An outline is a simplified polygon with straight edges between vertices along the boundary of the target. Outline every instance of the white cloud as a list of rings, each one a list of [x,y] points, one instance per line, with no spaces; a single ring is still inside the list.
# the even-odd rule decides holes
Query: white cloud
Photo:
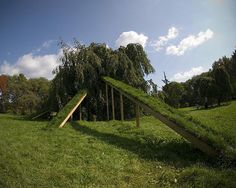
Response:
[[[119,37],[116,41],[116,45],[117,47],[121,46],[125,46],[125,47],[130,43],[138,43],[142,45],[143,47],[144,48],[145,48],[148,38],[148,37],[141,33],[139,35],[137,32],[133,31],[127,31],[129,32],[125,32],[121,33]]]
[[[10,64],[9,62],[5,61],[4,62],[0,67],[0,72],[1,74],[5,74],[12,75],[22,73],[26,75],[26,77],[30,78],[41,77],[45,77],[52,80],[53,76],[52,71],[58,66],[60,65],[60,58],[62,55],[62,51],[60,50],[57,54],[39,55],[36,56],[31,53],[24,55],[19,58],[15,64]]]
[[[52,40],[47,40],[49,41],[45,41],[42,45],[43,48],[49,48],[54,41]]]
[[[191,78],[196,75],[198,75],[204,72],[205,72],[204,68],[201,66],[197,67],[194,67],[188,71],[178,73],[173,76],[170,80],[172,81],[183,82]]]
[[[167,43],[168,41],[177,37],[179,33],[178,29],[174,27],[172,27],[168,29],[168,34],[164,36],[160,36],[159,39],[159,40],[153,42],[153,43],[150,45],[154,47],[156,51],[160,51]]]
[[[214,33],[209,29],[208,29],[204,32],[199,32],[195,37],[194,35],[190,35],[182,40],[180,41],[179,45],[175,46],[175,45],[168,46],[166,49],[166,54],[169,55],[175,55],[180,56],[182,55],[188,50],[198,46],[212,38]]]
[[[41,46],[41,47],[36,50],[36,52],[40,52],[43,48],[49,48],[52,44],[54,41],[55,40],[47,40],[49,41],[45,41]]]

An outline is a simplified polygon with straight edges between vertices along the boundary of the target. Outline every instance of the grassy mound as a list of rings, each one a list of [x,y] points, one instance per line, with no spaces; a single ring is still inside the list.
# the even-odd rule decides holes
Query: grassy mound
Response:
[[[231,159],[236,160],[236,139],[231,132],[235,135],[235,127],[231,127],[230,131],[222,131],[222,129],[214,129],[213,126],[209,126],[206,124],[204,124],[195,118],[169,106],[156,98],[153,97],[142,91],[132,87],[120,81],[113,79],[109,77],[102,78],[108,83],[121,90],[125,93],[133,97],[137,100],[145,104],[155,111],[159,113],[170,120],[174,122],[179,126],[180,126],[190,133],[194,135],[212,146],[223,153],[223,154]]]
[[[60,126],[60,125],[71,111],[82,97],[86,94],[86,91],[83,90],[78,93],[64,106],[53,119],[49,122],[49,126],[58,126],[56,127]]]
[[[89,122],[84,121],[69,123],[62,129],[44,129],[47,122],[33,121],[29,121],[17,116],[7,115],[0,115],[0,187],[92,187],[236,187],[236,172],[234,167],[224,167],[218,163],[214,162],[205,155],[194,148],[185,140],[159,121],[151,117],[145,117],[140,119],[141,128],[137,129],[135,125],[135,121],[129,121]],[[223,113],[222,116],[227,122],[227,117]],[[187,113],[195,114],[199,112],[192,111]],[[213,113],[209,109],[209,116]],[[205,116],[201,120],[206,121]],[[236,121],[236,115],[233,120]]]

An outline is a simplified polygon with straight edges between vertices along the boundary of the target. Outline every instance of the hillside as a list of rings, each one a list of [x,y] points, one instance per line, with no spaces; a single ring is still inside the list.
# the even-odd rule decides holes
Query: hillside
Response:
[[[28,121],[21,117],[0,114],[0,187],[68,187],[89,186],[94,187],[111,185],[121,187],[137,187],[137,185],[141,187],[191,187],[236,187],[236,174],[235,167],[224,167],[224,163],[213,161],[163,124],[152,117],[145,117],[141,119],[141,126],[138,130],[135,126],[135,121],[126,121],[122,123],[118,121],[100,122],[77,122],[69,123],[62,129],[57,129],[51,130],[45,129],[47,122]],[[236,103],[234,102],[230,105],[208,110],[183,109],[185,112],[197,117],[203,122],[220,126],[220,121],[225,122],[229,122],[224,126],[234,126],[231,123],[236,121],[236,116],[228,115],[224,112],[229,111],[235,112]],[[220,117],[216,120],[217,112]]]

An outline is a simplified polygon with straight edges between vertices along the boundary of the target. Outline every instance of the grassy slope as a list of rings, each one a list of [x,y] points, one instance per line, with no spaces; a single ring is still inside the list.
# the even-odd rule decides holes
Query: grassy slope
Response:
[[[62,122],[63,122],[66,117],[78,102],[81,98],[82,97],[86,94],[86,91],[83,90],[78,93],[64,106],[52,120],[51,120],[49,125],[52,126],[59,127]]]
[[[45,128],[46,122],[41,122],[27,121],[15,116],[5,115],[0,115],[0,187],[79,187],[83,186],[100,187],[110,187],[114,186],[123,187],[192,187],[236,187],[236,176],[235,169],[231,168],[223,168],[213,163],[202,153],[191,147],[191,145],[160,122],[150,117],[141,119],[141,129],[136,129],[134,121],[126,121],[122,123],[117,121],[101,122],[84,122],[68,124],[62,129],[49,130]]]
[[[113,79],[108,77],[104,77],[104,80],[114,86],[120,89],[124,92],[130,95],[147,105],[155,111],[161,114],[172,121],[176,123],[183,128],[194,135],[204,140],[217,149],[223,152],[228,157],[232,159],[236,159],[236,138],[230,133],[235,132],[235,129],[232,130],[232,128],[228,131],[220,131],[223,129],[219,129],[211,128],[214,126],[209,126],[203,122],[199,121],[195,118],[169,106],[169,105],[165,104],[156,98],[150,96],[142,91],[132,87],[122,82]]]
[[[230,104],[224,105],[220,107],[212,108],[206,110],[204,109],[197,110],[197,109],[193,107],[180,109],[182,111],[192,116],[199,121],[211,128],[215,132],[220,135],[221,134],[230,142],[232,142],[235,146],[236,144],[236,101],[232,101]]]

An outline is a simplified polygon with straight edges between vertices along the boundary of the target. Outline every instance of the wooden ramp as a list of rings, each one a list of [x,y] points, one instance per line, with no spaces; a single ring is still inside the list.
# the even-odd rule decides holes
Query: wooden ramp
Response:
[[[71,99],[59,112],[51,121],[50,124],[54,126],[59,126],[57,127],[62,128],[68,120],[72,115],[74,112],[79,106],[84,99],[86,97],[87,93],[86,91],[82,90]]]
[[[190,142],[195,146],[207,154],[215,157],[220,155],[219,151],[213,147],[211,142],[207,138],[201,137],[201,134],[197,134],[198,128],[201,132],[202,127],[199,128],[199,125],[193,121],[190,121],[185,115],[180,113],[177,109],[174,109],[168,105],[142,91],[132,87],[120,81],[118,81],[109,77],[102,77],[105,83],[116,90],[121,94],[125,96],[136,104],[136,106],[138,105],[146,111],[151,114],[183,137]]]

